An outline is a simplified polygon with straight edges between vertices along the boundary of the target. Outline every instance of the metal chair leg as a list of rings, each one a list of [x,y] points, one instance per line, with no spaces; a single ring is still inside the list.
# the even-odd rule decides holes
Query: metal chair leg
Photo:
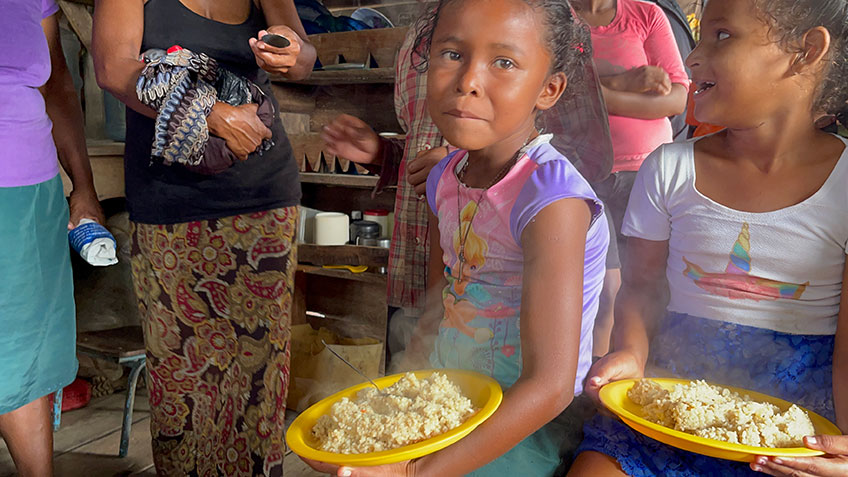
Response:
[[[135,396],[138,378],[144,368],[146,363],[146,359],[141,359],[131,363],[126,363],[131,366],[128,382],[127,394],[125,404],[120,444],[119,457],[124,457],[128,454],[129,441],[132,424],[132,419]]]
[[[62,401],[63,395],[63,389],[60,389],[54,393],[53,410],[52,408],[53,420],[53,431],[55,432],[59,430],[61,422]]]

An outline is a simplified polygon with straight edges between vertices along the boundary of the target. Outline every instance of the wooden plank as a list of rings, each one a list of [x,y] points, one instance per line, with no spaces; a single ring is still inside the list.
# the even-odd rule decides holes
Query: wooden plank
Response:
[[[273,93],[279,104],[280,111],[296,113],[311,113],[316,108],[315,99],[316,91],[314,87],[304,86],[300,86],[293,84],[272,83],[271,87]]]
[[[299,171],[312,173],[329,174],[340,171],[346,173],[355,171],[360,174],[367,174],[368,172],[364,167],[331,153],[325,149],[326,144],[321,137],[320,133],[308,131],[311,126],[307,125],[306,130],[301,130],[288,136],[298,165]],[[304,115],[307,123],[311,123],[311,115]],[[286,126],[287,133],[292,131]],[[334,117],[338,112],[332,112]],[[289,113],[281,113],[282,116]]]
[[[310,275],[316,275],[357,281],[379,285],[386,286],[387,282],[386,275],[373,272],[369,269],[368,271],[360,273],[354,273],[348,270],[340,269],[329,269],[317,266],[303,264],[299,264],[297,270]]]
[[[408,27],[378,29],[310,35],[309,39],[317,50],[318,58],[323,66],[339,64],[339,56],[343,56],[345,61],[349,63],[365,63],[367,67],[371,58],[376,64],[375,68],[387,68],[394,69],[396,55],[405,37]]]
[[[95,156],[90,158],[95,187],[98,195],[98,199],[102,201],[107,199],[125,196],[124,177],[124,165],[122,156],[117,155],[115,156]],[[70,180],[62,168],[60,172],[63,181],[64,191],[66,196],[70,194],[72,187]]]
[[[310,244],[298,244],[298,261],[301,263],[310,263],[317,266],[342,264],[347,265],[363,265],[371,267],[387,266],[388,262],[389,248],[351,245],[330,246]]]
[[[86,143],[89,157],[102,156],[123,156],[125,148],[125,144],[122,142],[118,142],[110,140],[99,139],[88,139]]]
[[[301,172],[300,177],[302,183],[307,183],[332,185],[372,189],[375,187],[379,179],[379,176],[363,175],[337,174]]]
[[[78,3],[73,3],[66,0],[58,0],[58,4],[69,23],[72,29],[76,34],[80,41],[87,51],[91,51],[93,22],[92,17],[85,5]]]
[[[54,433],[54,457],[70,452],[81,446],[107,436],[114,440],[116,455],[119,436],[114,433],[120,432],[125,398],[125,393],[118,393],[94,399],[89,405],[80,409],[63,413],[61,426],[58,431]],[[149,404],[146,390],[142,389],[137,392],[134,409],[134,420],[138,421],[149,417]],[[0,438],[0,476],[11,475],[14,471],[14,467],[4,442]],[[75,476],[79,474],[64,474]]]
[[[301,188],[303,193],[302,204],[322,211],[336,211],[349,213],[353,210],[384,209],[394,211],[395,189],[390,189],[372,197],[372,190],[361,188],[357,188],[308,183],[302,183]]]
[[[155,468],[153,464],[150,464],[147,468],[131,473],[129,477],[155,477],[157,476]]]
[[[395,80],[395,67],[380,67],[382,68],[364,69],[338,70],[314,70],[308,78],[300,80],[289,80],[279,75],[272,76],[272,80],[283,84],[290,83],[308,85],[327,85],[350,84],[372,84],[376,83],[393,84]]]
[[[108,435],[112,435],[121,428],[126,395],[124,391],[93,399],[89,405],[80,409],[63,413],[60,429],[54,435],[54,454],[58,455],[73,451],[80,446]],[[149,417],[150,409],[147,389],[139,389],[135,395],[133,421],[138,421]],[[120,439],[118,435],[114,437],[116,447]]]
[[[107,356],[117,358],[124,358],[138,356],[145,354],[145,348],[143,334],[141,326],[130,326],[114,329],[80,333],[77,338],[77,346],[79,350],[98,353]]]
[[[152,463],[152,444],[150,434],[150,416],[141,419],[136,420],[132,427],[131,431],[128,456],[121,458],[117,456],[120,438],[120,429],[99,439],[54,458],[55,477],[110,477],[118,475],[129,475],[134,472],[149,468]]]
[[[285,112],[280,112],[279,115],[285,131],[289,136],[301,134],[308,134],[311,126],[310,114],[306,114]]]
[[[403,131],[398,122],[394,110],[393,93],[395,88],[390,84],[362,84],[358,85],[337,85],[320,87],[316,100],[316,110],[311,114],[310,130],[314,132],[320,132],[323,126],[331,122],[337,116],[342,113],[350,114],[361,119],[378,133],[387,132],[399,133]]]

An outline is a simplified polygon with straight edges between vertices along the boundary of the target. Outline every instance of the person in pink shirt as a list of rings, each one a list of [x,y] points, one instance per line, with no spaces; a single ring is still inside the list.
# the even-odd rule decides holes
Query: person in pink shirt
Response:
[[[662,10],[656,4],[634,0],[576,0],[571,3],[576,12],[590,27],[596,68],[602,83],[604,97],[607,107],[614,153],[613,175],[604,181],[593,185],[599,196],[610,208],[616,228],[619,233],[629,194],[635,175],[645,158],[659,146],[672,140],[672,128],[668,117],[681,113],[685,110],[689,80],[669,22]]]
[[[689,81],[669,20],[657,4],[634,0],[571,0],[571,5],[579,17],[590,26],[594,63],[602,84],[602,91],[607,108],[614,155],[612,174],[604,180],[592,184],[597,196],[604,202],[611,217],[618,243],[616,248],[622,253],[625,249],[620,231],[636,173],[644,160],[657,146],[673,141],[673,130],[669,117],[685,111]],[[608,351],[609,334],[613,324],[612,313],[613,304],[621,283],[621,276],[618,269],[611,269],[606,273],[598,318],[596,324],[594,356],[602,356]]]

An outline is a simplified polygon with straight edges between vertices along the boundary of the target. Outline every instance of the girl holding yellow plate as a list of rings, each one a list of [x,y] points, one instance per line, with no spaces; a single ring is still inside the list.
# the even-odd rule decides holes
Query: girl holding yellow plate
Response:
[[[607,382],[650,374],[708,381],[748,389],[788,400],[837,422],[843,431],[848,430],[848,297],[845,263],[848,232],[848,151],[845,140],[818,130],[814,120],[824,111],[845,117],[848,88],[844,80],[848,67],[848,3],[844,0],[709,0],[701,22],[701,41],[686,61],[693,74],[696,119],[725,127],[724,131],[685,142],[663,145],[645,161],[636,179],[623,228],[628,240],[630,262],[623,269],[624,284],[617,301],[613,350],[590,370],[587,391],[596,393]],[[612,418],[598,416],[585,427],[586,436],[570,476],[754,476],[767,469],[778,471],[779,462],[759,460],[749,464],[716,459],[670,447],[637,433]]]
[[[449,143],[461,149],[443,158],[428,176],[426,196],[431,209],[431,246],[427,318],[434,317],[438,332],[430,361],[434,368],[472,370],[497,380],[506,391],[499,407],[489,418],[456,443],[417,459],[378,467],[343,468],[310,461],[315,468],[349,476],[555,476],[568,431],[575,428],[555,420],[580,392],[591,363],[592,333],[604,271],[610,231],[599,200],[575,167],[551,145],[551,134],[540,134],[536,127],[537,114],[555,108],[559,99],[589,98],[589,86],[596,94],[599,114],[588,113],[597,121],[605,121],[596,78],[585,74],[592,66],[590,35],[563,0],[441,0],[415,43],[427,69],[427,106],[431,117]]]

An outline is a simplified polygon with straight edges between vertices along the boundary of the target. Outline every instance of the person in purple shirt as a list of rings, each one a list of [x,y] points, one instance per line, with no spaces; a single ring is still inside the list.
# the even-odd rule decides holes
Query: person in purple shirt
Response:
[[[55,0],[4,0],[0,20],[0,225],[0,268],[4,276],[0,284],[0,431],[21,476],[52,475],[52,434],[48,396],[73,381],[77,370],[75,350],[75,313],[72,278],[67,232],[83,218],[92,218],[102,223],[103,215],[95,191],[84,139],[82,112],[64,58],[60,43]],[[59,174],[59,162],[73,182],[69,211]]]

